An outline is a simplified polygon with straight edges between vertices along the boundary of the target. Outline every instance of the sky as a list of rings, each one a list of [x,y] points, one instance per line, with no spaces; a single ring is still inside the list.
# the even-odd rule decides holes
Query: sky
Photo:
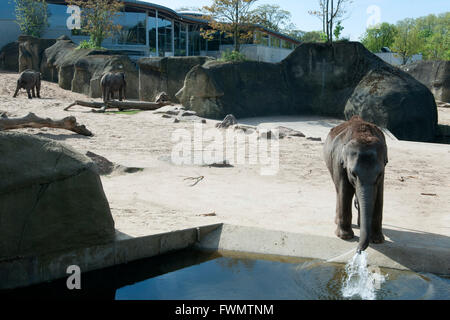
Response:
[[[341,24],[345,27],[341,35],[352,40],[359,40],[368,26],[380,22],[386,22],[394,24],[398,21],[407,18],[415,18],[432,14],[437,14],[450,11],[450,0],[353,0],[352,4],[348,6],[348,18]],[[292,15],[292,21],[299,30],[307,31],[322,30],[322,23],[319,18],[309,15],[308,11],[319,9],[318,0],[259,0],[255,3],[255,7],[264,4],[278,4],[282,9],[290,11]],[[154,3],[171,8],[175,10],[181,7],[199,7],[212,4],[212,0],[197,0],[193,1],[185,0],[142,0],[144,1]]]

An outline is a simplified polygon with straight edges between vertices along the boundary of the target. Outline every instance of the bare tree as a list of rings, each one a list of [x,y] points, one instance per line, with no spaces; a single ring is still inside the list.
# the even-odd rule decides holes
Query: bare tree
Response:
[[[320,10],[310,11],[309,10],[309,14],[313,15],[321,19],[323,24],[323,31],[326,35],[329,43],[333,43],[333,27],[335,23],[342,21],[346,18],[345,16],[347,12],[347,6],[353,2],[353,0],[319,0],[319,4]]]

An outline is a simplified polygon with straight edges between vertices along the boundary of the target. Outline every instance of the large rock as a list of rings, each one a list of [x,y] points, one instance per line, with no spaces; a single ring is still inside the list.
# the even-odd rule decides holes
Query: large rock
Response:
[[[310,114],[336,117],[347,120],[354,115],[358,115],[369,121],[392,131],[401,140],[434,141],[437,124],[437,108],[431,93],[425,86],[406,73],[386,63],[365,49],[363,45],[357,42],[339,42],[332,44],[305,43],[301,45],[283,61],[277,64],[254,62],[240,62],[230,63],[208,62],[201,66],[194,67],[187,75],[182,89],[176,95],[185,107],[195,110],[199,116],[221,119],[228,114],[234,114],[237,118],[286,114]]]
[[[187,73],[195,66],[204,64],[205,62],[214,59],[207,57],[197,57],[175,57],[153,58],[142,58],[138,61],[139,69],[139,92],[140,100],[145,101],[155,101],[157,95],[161,92],[166,92],[168,95],[171,101],[176,101],[175,95],[182,87]]]
[[[122,55],[113,55],[91,54],[77,60],[74,66],[74,73],[71,88],[72,91],[82,93],[94,98],[102,97],[102,94],[100,82],[103,75],[108,72],[124,72],[127,85],[125,95],[127,99],[139,99],[139,82],[137,66],[126,56]]]
[[[41,70],[44,79],[49,81],[58,82],[59,86],[64,89],[85,94],[93,98],[101,97],[100,81],[103,74],[112,71],[121,71],[125,72],[127,84],[126,99],[137,99],[139,96],[139,79],[137,66],[125,55],[120,55],[115,51],[108,50],[80,49],[68,37],[60,37],[53,46],[46,49],[42,57]]]
[[[8,71],[18,72],[19,70],[19,43],[20,42],[16,41],[8,44],[3,47],[0,51],[0,69]]]
[[[429,88],[435,97],[435,99],[444,102],[450,103],[450,61],[421,61],[403,66],[401,66],[401,69],[406,72],[425,85]]]
[[[55,44],[56,40],[54,39],[43,39],[25,35],[21,35],[18,39],[19,45],[19,73],[27,69],[31,69],[39,71],[43,53],[48,48]]]
[[[20,256],[37,255],[109,242],[113,239],[115,231],[110,209],[94,164],[89,158],[55,141],[19,133],[0,133],[0,149],[2,153],[0,160],[0,229],[0,259]]]

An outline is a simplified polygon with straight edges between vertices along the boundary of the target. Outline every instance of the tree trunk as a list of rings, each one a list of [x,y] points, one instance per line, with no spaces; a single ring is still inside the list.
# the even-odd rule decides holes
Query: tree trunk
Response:
[[[131,101],[111,101],[101,102],[77,100],[64,109],[66,111],[75,105],[79,105],[84,107],[88,107],[96,109],[109,109],[116,108],[122,110],[156,110],[164,106],[171,105],[171,102],[153,102]]]
[[[64,118],[60,120],[53,120],[49,118],[41,118],[37,116],[33,113],[29,113],[29,114],[21,118],[9,118],[4,116],[0,120],[0,131],[13,129],[26,128],[43,128],[43,127],[64,129],[86,136],[92,136],[92,133],[83,125],[78,124],[75,117],[71,116]]]

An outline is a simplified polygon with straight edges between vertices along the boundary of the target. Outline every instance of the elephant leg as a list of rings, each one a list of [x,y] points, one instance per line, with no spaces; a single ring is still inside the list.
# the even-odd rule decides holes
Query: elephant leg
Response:
[[[122,86],[119,90],[119,101],[122,101],[123,99],[123,90]]]
[[[383,204],[383,200],[384,194],[383,196],[384,189],[383,182],[382,180],[380,184],[378,187],[377,193],[377,197],[375,202],[373,218],[372,222],[371,239],[370,239],[372,243],[380,243],[384,242],[384,237],[382,231],[382,226]]]
[[[337,225],[336,234],[339,238],[346,240],[354,237],[353,231],[351,227],[352,217],[352,200],[355,192],[354,188],[350,183],[345,175],[346,174],[341,174],[339,179],[335,182],[337,194],[336,209],[336,216],[335,221]]]
[[[17,86],[14,94],[13,97],[16,98],[20,88],[21,87]]]
[[[28,99],[32,99],[31,91],[28,87],[26,90],[27,91]]]
[[[110,100],[110,91],[109,87],[106,86],[105,89],[105,93],[106,101]]]
[[[114,100],[114,91],[112,90],[110,90],[111,100]]]
[[[33,86],[31,90],[32,92],[32,97],[35,98],[36,98],[35,90],[35,86]]]
[[[36,94],[38,98],[41,98],[40,93],[41,86],[40,81],[36,84]]]

